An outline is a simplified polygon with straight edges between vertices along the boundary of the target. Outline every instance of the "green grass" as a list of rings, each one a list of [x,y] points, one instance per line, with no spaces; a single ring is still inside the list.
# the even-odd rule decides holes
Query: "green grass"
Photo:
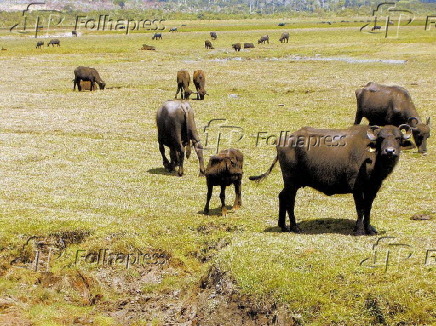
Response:
[[[37,325],[63,325],[80,316],[87,316],[102,325],[118,324],[107,312],[107,307],[121,300],[135,283],[144,293],[197,292],[199,281],[213,264],[235,280],[239,292],[261,303],[276,303],[306,325],[376,325],[382,315],[388,325],[431,325],[434,321],[434,264],[424,265],[426,250],[434,248],[434,202],[435,194],[433,137],[429,141],[429,156],[423,157],[412,151],[404,152],[394,172],[385,182],[373,205],[373,222],[382,236],[394,237],[390,242],[410,245],[402,251],[392,251],[397,257],[387,269],[378,261],[375,268],[361,261],[374,255],[372,247],[379,237],[351,237],[355,214],[352,195],[327,197],[311,189],[301,189],[297,195],[296,216],[305,234],[277,233],[278,194],[282,186],[280,168],[276,168],[267,180],[259,185],[243,180],[243,207],[225,218],[218,216],[218,189],[213,193],[210,217],[202,214],[206,193],[205,179],[199,178],[195,153],[185,164],[186,175],[181,178],[162,172],[162,162],[157,146],[155,112],[164,101],[174,97],[176,70],[205,70],[208,95],[205,101],[191,101],[201,139],[205,142],[204,126],[212,119],[227,119],[226,124],[244,128],[244,138],[237,143],[224,142],[223,147],[238,147],[245,155],[244,177],[264,173],[273,160],[276,149],[263,143],[255,147],[257,133],[279,134],[283,130],[293,131],[307,125],[325,128],[345,128],[353,122],[356,108],[354,90],[372,81],[403,86],[409,90],[421,117],[434,116],[434,30],[425,32],[422,26],[404,27],[398,38],[385,38],[381,35],[358,33],[358,27],[269,29],[271,22],[216,22],[212,25],[196,21],[188,24],[189,30],[176,33],[164,33],[162,41],[151,41],[151,33],[117,34],[86,34],[77,38],[61,38],[61,48],[35,49],[36,39],[23,37],[1,39],[2,70],[0,87],[1,179],[0,202],[0,286],[2,296],[12,298],[21,315]],[[137,250],[161,250],[169,257],[159,282],[141,280],[141,269],[91,264],[74,265],[76,250],[97,251],[102,248],[127,253]],[[64,254],[51,262],[51,271],[57,279],[46,290],[41,283],[44,273],[11,266],[11,261],[19,255],[32,257],[33,247],[22,247],[31,235],[50,243],[57,240],[61,231],[84,235],[80,241],[68,240]],[[95,67],[107,84],[107,90],[91,93],[72,92],[73,69],[80,65]],[[89,278],[89,293],[103,295],[103,303],[91,306],[83,302],[83,288],[75,283],[78,271]],[[404,64],[301,60],[300,57],[407,60]],[[230,48],[234,42],[254,42],[257,48],[236,53]],[[219,31],[214,50],[203,49],[210,29]],[[433,215],[431,221],[414,221],[409,218],[418,212]],[[277,42],[282,30],[290,30],[291,37],[288,45]],[[272,43],[257,46],[257,38],[268,33]],[[213,154],[216,143],[212,140],[205,151],[205,158]],[[157,51],[139,51],[143,43],[156,46]],[[125,291],[112,287],[115,280],[124,280]],[[227,192],[227,203],[232,204],[234,194],[230,187]],[[382,255],[390,248],[386,243],[379,251]],[[155,325],[163,324],[164,320],[152,319]],[[216,129],[209,133],[213,139]]]

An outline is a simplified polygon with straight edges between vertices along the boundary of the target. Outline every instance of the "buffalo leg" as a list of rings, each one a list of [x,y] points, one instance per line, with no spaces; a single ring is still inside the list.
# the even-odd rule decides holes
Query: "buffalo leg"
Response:
[[[196,141],[192,141],[193,145],[199,161],[199,167],[200,171],[199,176],[203,176],[205,171],[204,164],[203,152],[203,148],[200,142]]]
[[[227,214],[227,209],[225,203],[225,191],[226,187],[225,185],[221,185],[220,199],[221,201],[221,214],[222,216],[226,216]]]
[[[177,164],[179,167],[178,171],[178,175],[181,176],[184,174],[183,164],[184,162],[184,158],[185,154],[184,149],[182,145],[180,145],[180,147],[177,151],[176,153],[177,157]]]
[[[363,193],[359,192],[355,192],[357,193],[353,193],[353,196],[355,204],[357,215],[357,219],[356,224],[354,230],[354,235],[358,236],[359,235],[363,235],[365,234],[364,223],[364,206]]]
[[[174,171],[178,161],[177,158],[177,154],[176,149],[170,147],[170,163],[169,170],[170,172]]]
[[[78,91],[81,91],[82,90],[81,83],[80,85],[81,80],[79,79],[78,78],[76,82],[77,84]]]
[[[360,124],[361,121],[363,117],[360,109],[357,109],[357,110],[354,123],[356,126],[356,124]]]
[[[281,231],[286,231],[286,212],[288,213],[290,221],[290,231],[293,232],[299,233],[300,231],[299,227],[297,226],[294,211],[295,203],[296,189],[290,188],[292,187],[286,187],[280,192],[279,197],[279,215],[278,226],[283,230]]]
[[[242,204],[241,195],[241,180],[239,180],[234,182],[235,194],[235,201],[233,207],[235,210],[240,208]]]
[[[372,205],[374,200],[376,196],[376,194],[371,192],[372,193],[365,193],[364,210],[364,222],[363,220],[364,230],[366,235],[373,235],[377,234],[377,232],[375,228],[370,224],[370,217]]]
[[[178,86],[177,89],[175,96],[175,99],[177,99],[177,96],[180,91],[181,92],[181,93],[182,99],[183,97],[183,91],[182,93],[181,90],[182,91],[181,87]]]
[[[208,183],[207,185],[208,187],[206,203],[204,209],[204,214],[207,215],[209,214],[209,206],[210,200],[212,195],[213,187],[212,185]]]
[[[165,149],[163,144],[161,143],[159,143],[159,149],[162,156],[163,161],[163,165],[165,169],[170,170],[170,163],[165,155]]]

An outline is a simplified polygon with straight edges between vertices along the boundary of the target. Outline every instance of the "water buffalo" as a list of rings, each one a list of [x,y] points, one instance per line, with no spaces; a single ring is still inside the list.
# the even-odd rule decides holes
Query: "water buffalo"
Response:
[[[238,149],[228,149],[221,151],[218,155],[214,155],[210,157],[208,165],[205,171],[206,181],[208,190],[207,193],[207,198],[204,210],[204,214],[209,214],[209,205],[213,190],[213,186],[220,186],[221,188],[220,196],[221,202],[221,215],[226,216],[227,210],[225,203],[225,190],[227,186],[234,185],[235,191],[235,199],[233,209],[238,209],[242,205],[241,194],[241,182],[243,171],[243,155]]]
[[[146,45],[148,44],[143,44],[141,49],[139,50],[156,50],[154,46]]]
[[[78,35],[76,30],[73,30],[72,32],[72,36],[77,37]]]
[[[217,33],[215,32],[210,32],[210,36],[212,40],[216,40],[217,38]]]
[[[269,37],[268,35],[264,35],[266,36],[262,36],[258,41],[258,44],[264,44],[265,42],[269,44]]]
[[[188,100],[190,96],[193,92],[189,89],[190,79],[191,81],[189,72],[185,70],[182,70],[177,72],[177,90],[175,95],[175,99],[177,99],[177,95],[180,91],[181,95],[181,99],[183,99]]]
[[[204,71],[200,70],[195,70],[193,76],[193,82],[196,88],[197,94],[197,100],[204,100],[204,97],[207,93],[204,87],[205,87],[205,75]]]
[[[280,42],[283,43],[286,41],[287,44],[289,40],[289,33],[287,32],[283,32],[280,38],[279,39]]]
[[[177,27],[172,27],[172,29],[171,27],[169,31],[172,32],[177,32],[178,31]]]
[[[167,101],[158,109],[156,117],[158,136],[159,149],[162,156],[164,167],[170,172],[174,171],[176,166],[178,166],[178,175],[182,176],[184,172],[183,168],[183,164],[186,146],[186,158],[189,158],[191,151],[191,141],[197,154],[200,168],[200,175],[204,174],[203,148],[200,142],[198,135],[194,118],[194,112],[188,101],[173,100]],[[164,146],[168,146],[170,150],[170,158],[171,162],[169,162],[165,155],[165,150]]]
[[[98,72],[93,68],[81,66],[79,66],[74,70],[74,74],[75,76],[73,90],[75,90],[77,84],[77,86],[79,91],[81,91],[82,90],[80,82],[83,80],[84,81],[90,81],[91,85],[91,91],[96,89],[95,87],[95,83],[97,83],[98,84],[100,89],[102,90],[104,89],[106,85],[100,77]]]
[[[209,40],[205,40],[205,48],[208,49],[214,49],[213,45],[212,44]]]
[[[38,41],[36,45],[37,50],[38,49],[41,49],[44,44],[44,42],[42,41]]]
[[[152,38],[152,40],[155,40],[162,39],[162,34],[160,33],[155,33]]]
[[[56,45],[59,47],[60,45],[60,40],[58,39],[53,39],[49,41],[47,45],[48,46],[52,45],[53,48],[55,44]]]
[[[244,49],[249,48],[255,48],[254,44],[252,43],[244,43]]]
[[[250,180],[261,180],[269,174],[275,165],[279,161],[283,175],[284,187],[279,196],[279,212],[278,225],[284,232],[286,229],[286,211],[290,219],[290,232],[301,232],[295,221],[294,209],[297,190],[302,187],[309,186],[327,195],[352,193],[355,203],[358,218],[354,229],[355,235],[372,235],[378,232],[370,225],[370,215],[372,204],[383,181],[393,170],[399,159],[401,140],[411,138],[411,129],[409,125],[404,124],[399,127],[389,125],[385,127],[356,125],[346,129],[317,129],[305,127],[288,136],[281,137],[276,147],[277,155],[268,171],[260,176],[251,176]],[[402,133],[403,128],[406,132]],[[373,147],[373,151],[369,150]]]
[[[364,88],[355,90],[357,102],[357,110],[354,124],[359,124],[364,116],[368,119],[370,125],[393,125],[398,126],[407,122],[412,128],[414,142],[418,148],[418,152],[423,153],[427,153],[427,140],[430,136],[430,118],[427,119],[426,123],[423,123],[417,112],[410,95],[406,89],[398,86],[388,86],[370,82]]]
[[[237,52],[241,50],[241,43],[234,43],[236,44],[232,44],[232,48],[235,49],[236,53]]]

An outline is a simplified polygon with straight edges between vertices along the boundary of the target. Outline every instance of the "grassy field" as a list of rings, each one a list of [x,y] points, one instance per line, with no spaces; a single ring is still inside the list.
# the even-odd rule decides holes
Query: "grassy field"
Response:
[[[175,26],[186,24],[189,29],[175,33],[164,32],[162,41],[151,41],[152,33],[84,33],[78,38],[61,37],[61,47],[35,49],[36,39],[2,33],[0,44],[8,51],[1,51],[0,98],[0,232],[0,324],[43,325],[207,325],[434,325],[436,318],[434,307],[435,257],[435,145],[430,137],[427,157],[412,151],[403,152],[394,173],[386,180],[373,205],[373,224],[380,233],[372,238],[351,236],[356,215],[352,195],[326,196],[306,187],[297,193],[296,216],[303,234],[281,233],[277,227],[278,194],[283,185],[279,166],[263,184],[252,184],[247,177],[265,172],[275,156],[275,147],[256,140],[259,132],[275,135],[303,127],[344,128],[353,124],[356,107],[354,90],[371,81],[407,87],[422,118],[435,117],[435,30],[425,31],[423,26],[402,27],[399,36],[385,39],[382,34],[360,33],[357,26],[324,27],[268,29],[269,21],[247,21],[239,31],[230,22],[218,20],[203,28],[196,22],[170,22]],[[156,111],[164,101],[175,97],[177,70],[205,70],[208,95],[204,101],[191,100],[206,158],[215,153],[218,133],[222,132],[221,149],[232,146],[240,149],[245,157],[242,199],[244,207],[221,218],[217,188],[212,196],[210,217],[202,214],[206,195],[205,179],[198,176],[198,165],[195,154],[185,164],[185,175],[181,178],[164,171],[157,145]],[[103,92],[73,92],[73,70],[80,65],[95,67],[108,86]],[[221,124],[242,128],[244,137],[238,141],[217,124],[205,130],[211,119],[222,119]],[[235,53],[230,47],[235,42],[254,42],[257,48]],[[219,31],[213,50],[203,49],[210,29]],[[281,31],[290,30],[289,44],[278,43]],[[138,264],[131,255],[128,268],[126,254],[146,253]],[[257,45],[257,38],[269,33],[271,44]],[[139,51],[143,43],[156,46],[156,51]],[[112,264],[97,256],[98,252],[111,254]],[[228,187],[226,203],[231,204],[235,193]],[[429,216],[430,220],[411,220],[414,214]]]

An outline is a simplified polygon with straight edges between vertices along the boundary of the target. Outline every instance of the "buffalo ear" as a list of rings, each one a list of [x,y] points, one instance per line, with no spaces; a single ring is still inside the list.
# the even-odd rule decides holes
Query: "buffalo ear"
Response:
[[[407,139],[406,140],[410,138],[412,134],[412,129],[413,129],[410,125],[406,124],[402,124],[397,128],[399,128],[401,132],[403,129],[407,132],[403,133],[402,132],[403,139]]]
[[[419,122],[417,118],[415,117],[410,117],[407,122],[407,125],[408,123],[411,127],[415,127]]]
[[[429,126],[430,126],[430,117],[428,117],[426,121],[426,125]]]
[[[371,125],[367,131],[367,136],[371,141],[375,141],[377,139],[378,133],[381,128],[379,126],[375,125],[372,126]]]

